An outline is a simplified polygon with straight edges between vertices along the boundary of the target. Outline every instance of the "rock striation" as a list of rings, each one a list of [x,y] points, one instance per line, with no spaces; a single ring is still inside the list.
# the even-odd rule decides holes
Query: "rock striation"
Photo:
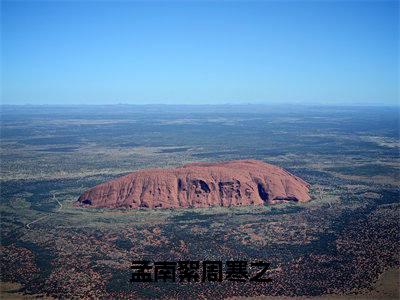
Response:
[[[122,208],[182,208],[197,207],[257,205],[271,204],[284,201],[305,202],[310,200],[309,191],[309,184],[298,177],[279,167],[258,160],[238,160],[215,163],[191,163],[178,168],[166,169],[148,169],[140,170],[107,182],[98,185],[84,192],[77,201],[76,205],[87,207]]]

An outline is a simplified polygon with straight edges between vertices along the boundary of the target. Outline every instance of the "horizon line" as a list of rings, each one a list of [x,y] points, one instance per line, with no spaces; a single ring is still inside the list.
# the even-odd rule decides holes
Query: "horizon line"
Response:
[[[306,106],[310,106],[343,107],[400,107],[400,102],[396,103],[350,103],[352,104],[344,103],[301,103],[295,102],[273,103],[245,103],[247,102],[239,103],[217,103],[219,104],[205,103],[204,104],[198,103],[183,104],[179,103],[175,104],[171,103],[142,103],[138,104],[130,103],[115,103],[93,104],[80,104],[76,103],[68,104],[50,104],[46,103],[42,104],[33,104],[29,103],[21,104],[17,104],[1,103],[0,101],[0,106],[4,106],[27,107],[29,106],[34,107],[41,107],[45,106],[52,107],[66,107],[89,106],[153,106],[188,106],[192,107],[201,106],[211,106],[215,107],[220,106],[280,106],[287,105]]]

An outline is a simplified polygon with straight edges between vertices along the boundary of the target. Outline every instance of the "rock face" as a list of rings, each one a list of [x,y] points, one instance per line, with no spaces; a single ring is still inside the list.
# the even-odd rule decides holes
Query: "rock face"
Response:
[[[76,204],[80,206],[90,207],[127,208],[177,208],[223,206],[258,205],[270,204],[285,201],[294,201],[305,202],[310,200],[309,191],[309,184],[279,167],[256,160],[240,160],[217,163],[194,163],[171,169],[150,169],[140,170],[96,186],[83,193],[79,198]]]

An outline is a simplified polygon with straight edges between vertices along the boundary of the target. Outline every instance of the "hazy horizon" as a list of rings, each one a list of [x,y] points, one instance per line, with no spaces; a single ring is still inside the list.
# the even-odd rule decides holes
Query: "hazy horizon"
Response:
[[[108,101],[100,102],[93,101],[89,102],[81,101],[83,102],[66,101],[65,103],[53,102],[30,102],[20,103],[6,102],[1,99],[0,103],[0,107],[5,106],[283,106],[288,105],[310,107],[354,107],[400,107],[400,101],[396,100],[392,102],[384,102],[380,101],[370,102],[362,102],[364,101],[357,102],[347,101],[325,102],[289,101],[284,101],[280,102],[276,101],[252,102],[167,102],[142,102],[138,101],[126,102],[106,102]]]
[[[316,103],[310,102],[254,102],[232,103],[228,102],[222,103],[200,103],[202,102],[194,103],[183,103],[179,102],[173,103],[152,102],[148,103],[128,103],[130,102],[122,103],[113,102],[107,103],[59,103],[0,103],[0,107],[5,106],[53,106],[58,107],[67,106],[172,106],[235,106],[270,106],[272,107],[288,105],[310,107],[393,107],[400,108],[400,102],[397,101],[393,103],[386,103],[374,102],[368,103],[358,102],[320,102]]]
[[[1,61],[1,105],[78,105],[82,104],[191,105],[295,104],[316,105],[376,105],[391,106],[399,104],[399,42],[399,5],[398,1],[338,2],[334,1],[262,2],[139,2],[106,2],[77,1],[65,2],[17,1],[1,1],[1,38],[2,42]]]

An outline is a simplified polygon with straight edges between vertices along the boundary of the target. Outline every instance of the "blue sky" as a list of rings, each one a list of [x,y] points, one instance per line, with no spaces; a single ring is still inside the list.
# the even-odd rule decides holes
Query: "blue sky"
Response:
[[[281,1],[225,2],[209,1],[190,2],[88,1],[47,2],[29,1],[2,1],[1,15],[2,51],[2,82],[1,99],[3,104],[111,104],[116,103],[149,104],[161,103],[170,104],[276,103],[344,104],[398,104],[399,57],[399,1]]]

